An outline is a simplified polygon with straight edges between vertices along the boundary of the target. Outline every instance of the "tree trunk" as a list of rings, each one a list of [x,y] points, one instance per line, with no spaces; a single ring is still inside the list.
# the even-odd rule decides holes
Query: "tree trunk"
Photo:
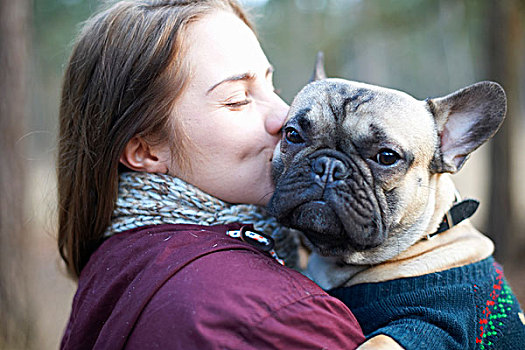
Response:
[[[512,169],[513,151],[513,132],[518,124],[516,119],[519,115],[519,72],[520,64],[522,32],[520,5],[518,0],[488,0],[486,13],[487,47],[487,74],[489,79],[494,80],[502,84],[507,94],[508,104],[507,117],[502,127],[493,139],[490,154],[490,202],[488,224],[488,234],[494,241],[496,246],[495,257],[503,263],[509,254],[509,243],[512,239],[514,230],[517,229],[516,218],[516,213],[513,207]]]
[[[0,349],[27,349],[30,345],[32,326],[28,304],[28,296],[22,256],[24,248],[23,215],[24,181],[24,161],[18,140],[22,137],[25,117],[27,112],[26,108],[30,103],[27,91],[26,72],[28,57],[28,22],[29,4],[27,0],[0,0],[0,158],[2,162],[0,166],[0,331]]]

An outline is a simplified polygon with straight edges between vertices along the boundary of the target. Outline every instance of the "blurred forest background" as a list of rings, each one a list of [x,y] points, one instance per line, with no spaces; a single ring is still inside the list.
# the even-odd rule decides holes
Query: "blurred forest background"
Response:
[[[473,221],[496,242],[496,257],[504,263],[507,277],[524,305],[525,301],[525,188],[524,180],[525,166],[525,119],[524,115],[525,87],[524,67],[525,63],[525,1],[510,0],[243,0],[255,19],[263,47],[276,69],[275,84],[288,102],[310,77],[317,50],[324,50],[327,75],[378,84],[403,90],[421,99],[443,95],[480,80],[490,79],[500,82],[507,91],[509,102],[508,118],[495,139],[475,153],[455,180],[463,196],[481,199],[481,206]],[[0,153],[2,162],[0,175],[0,349],[57,349],[66,321],[76,285],[66,277],[57,252],[55,240],[56,214],[54,161],[56,148],[57,115],[62,73],[80,23],[97,9],[101,2],[93,0],[0,0]]]

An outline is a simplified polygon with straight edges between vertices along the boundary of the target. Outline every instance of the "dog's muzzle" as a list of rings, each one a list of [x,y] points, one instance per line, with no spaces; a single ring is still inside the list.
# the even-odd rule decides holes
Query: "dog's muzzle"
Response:
[[[372,177],[366,163],[359,157],[352,158],[340,152],[329,149],[323,149],[315,152],[304,159],[300,159],[293,163],[285,173],[280,176],[276,185],[276,190],[269,204],[269,212],[278,218],[280,222],[302,231],[312,243],[322,250],[330,251],[334,249],[344,247],[356,250],[363,250],[374,247],[382,243],[386,237],[386,230],[383,224],[380,205],[373,190]]]

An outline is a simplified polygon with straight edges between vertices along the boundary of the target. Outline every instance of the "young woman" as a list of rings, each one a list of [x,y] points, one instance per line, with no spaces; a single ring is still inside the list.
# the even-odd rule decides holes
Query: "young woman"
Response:
[[[352,349],[364,340],[359,325],[346,307],[296,271],[282,266],[274,256],[270,238],[265,235],[277,232],[280,227],[257,206],[267,204],[273,190],[270,173],[272,155],[288,106],[275,94],[272,82],[273,71],[242,9],[232,0],[182,0],[146,1],[120,1],[89,20],[79,36],[65,73],[60,113],[60,132],[58,164],[59,220],[58,246],[69,271],[79,281],[70,317],[62,342],[62,349],[144,349],[269,348],[306,349],[311,348]]]

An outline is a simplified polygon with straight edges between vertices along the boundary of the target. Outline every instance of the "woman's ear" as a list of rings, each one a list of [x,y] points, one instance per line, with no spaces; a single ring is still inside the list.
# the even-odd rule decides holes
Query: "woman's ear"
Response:
[[[170,155],[169,148],[165,143],[152,146],[145,141],[143,137],[135,136],[129,140],[124,149],[119,160],[124,165],[130,169],[137,171],[152,173],[167,173],[169,170]]]

